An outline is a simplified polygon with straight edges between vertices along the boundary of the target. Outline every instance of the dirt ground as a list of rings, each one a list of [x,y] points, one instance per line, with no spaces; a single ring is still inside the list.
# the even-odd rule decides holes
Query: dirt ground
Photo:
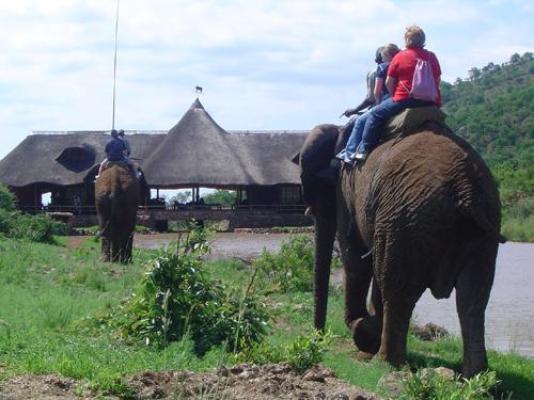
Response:
[[[160,399],[201,399],[205,400],[246,399],[271,400],[277,399],[366,400],[378,400],[379,398],[336,378],[331,370],[320,366],[315,367],[302,374],[296,374],[287,364],[274,364],[265,366],[241,365],[229,369],[223,368],[215,372],[195,373],[184,371],[144,372],[133,376],[126,382],[130,392],[128,397],[141,400]],[[44,400],[117,399],[121,397],[92,392],[85,383],[51,375],[16,377],[0,385],[0,400],[13,400],[34,399]]]

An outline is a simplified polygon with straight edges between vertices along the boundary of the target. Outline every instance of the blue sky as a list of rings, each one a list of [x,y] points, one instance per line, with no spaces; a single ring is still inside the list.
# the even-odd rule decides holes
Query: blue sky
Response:
[[[534,1],[494,0],[481,1],[301,0],[284,1],[250,0],[121,0],[117,94],[117,126],[127,129],[169,129],[175,124],[195,99],[194,86],[204,87],[201,102],[224,129],[308,129],[322,122],[341,123],[339,113],[363,99],[365,73],[372,68],[375,48],[390,41],[401,45],[405,26],[417,23],[427,33],[427,47],[439,56],[445,81],[453,81],[458,77],[465,78],[470,67],[505,62],[514,52],[534,51]],[[34,130],[77,130],[110,129],[111,103],[115,0],[0,0],[0,128],[0,157],[4,156]]]

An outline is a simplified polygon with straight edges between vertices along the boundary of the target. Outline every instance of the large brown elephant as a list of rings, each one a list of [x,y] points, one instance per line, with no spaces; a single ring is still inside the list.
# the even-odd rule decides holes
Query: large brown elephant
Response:
[[[333,244],[337,232],[345,273],[345,322],[351,330],[355,344],[364,352],[377,354],[396,367],[406,361],[406,339],[413,308],[425,289],[429,288],[436,299],[449,297],[454,287],[464,347],[463,375],[469,377],[487,368],[484,332],[484,315],[494,277],[498,242],[504,240],[500,234],[500,201],[494,180],[480,156],[462,139],[446,130],[424,129],[398,140],[385,141],[372,151],[365,163],[352,167],[342,167],[337,185],[318,179],[317,172],[327,165],[338,150],[338,127],[333,125],[318,125],[307,138],[300,153],[301,175],[305,198],[311,207],[315,222],[315,306],[314,325],[321,330],[325,326],[330,268]],[[366,299],[372,281],[372,307],[366,308]]]
[[[140,187],[139,182],[130,168],[125,163],[113,163],[103,170],[95,183],[95,200],[99,223],[100,235],[102,242],[102,254],[105,261],[120,262],[126,263],[131,260],[133,239],[140,193]]]

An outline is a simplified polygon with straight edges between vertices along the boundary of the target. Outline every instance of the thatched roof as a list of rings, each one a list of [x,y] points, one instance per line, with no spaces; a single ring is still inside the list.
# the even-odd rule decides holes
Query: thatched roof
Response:
[[[161,131],[125,131],[132,150],[132,157],[139,159],[149,185],[153,187],[174,188],[193,186],[216,187],[230,187],[251,185],[299,184],[299,170],[289,159],[301,147],[307,131],[290,132],[282,131],[259,132],[243,131],[227,132],[218,125],[205,110],[197,99],[179,122],[169,132]],[[0,162],[0,182],[16,188],[38,182],[62,185],[80,184],[105,156],[104,148],[109,138],[108,132],[96,131],[41,132],[29,136]]]

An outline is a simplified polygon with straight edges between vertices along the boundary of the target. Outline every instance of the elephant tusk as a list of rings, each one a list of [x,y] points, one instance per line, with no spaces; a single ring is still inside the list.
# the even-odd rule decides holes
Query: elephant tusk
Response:
[[[361,258],[362,260],[372,255],[372,253],[374,249],[374,247],[372,247],[369,251],[361,256]]]

